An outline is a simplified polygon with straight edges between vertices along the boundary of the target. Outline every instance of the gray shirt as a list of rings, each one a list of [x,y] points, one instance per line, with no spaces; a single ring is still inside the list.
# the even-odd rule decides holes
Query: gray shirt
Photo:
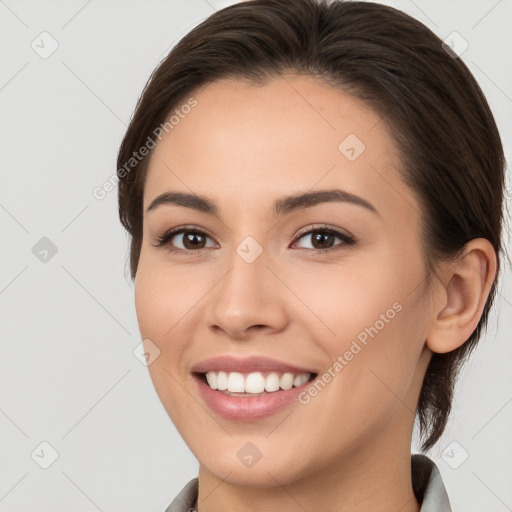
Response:
[[[452,512],[451,506],[449,500],[441,475],[434,461],[422,454],[412,454],[411,459],[412,485],[416,497],[421,506],[420,512]],[[194,478],[188,482],[164,512],[192,512],[198,495],[198,478]]]

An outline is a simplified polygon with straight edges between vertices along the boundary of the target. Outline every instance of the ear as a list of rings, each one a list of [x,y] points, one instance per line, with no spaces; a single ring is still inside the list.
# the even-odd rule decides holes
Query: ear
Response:
[[[454,350],[463,344],[471,335],[477,326],[497,272],[497,259],[495,251],[491,243],[482,237],[469,241],[462,255],[454,262],[441,264],[440,281],[441,293],[437,294],[434,303],[434,318],[427,336],[426,344],[435,353],[445,353]]]

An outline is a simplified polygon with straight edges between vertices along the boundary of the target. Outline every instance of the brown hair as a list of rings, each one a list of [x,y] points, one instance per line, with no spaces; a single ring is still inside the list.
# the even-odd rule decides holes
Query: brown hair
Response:
[[[313,76],[366,102],[387,122],[400,150],[402,178],[418,196],[422,209],[424,252],[429,284],[437,260],[457,257],[471,239],[482,237],[488,239],[496,251],[499,268],[505,159],[499,133],[489,106],[478,84],[462,60],[444,49],[441,39],[420,22],[396,9],[373,2],[305,0],[253,0],[236,4],[217,11],[183,37],[151,75],[140,98],[118,153],[119,213],[121,222],[131,236],[130,258],[131,278],[136,275],[142,239],[144,181],[150,155],[138,161],[126,173],[126,164],[177,106],[197,88],[221,78],[233,78],[261,84],[286,72]],[[463,345],[449,353],[433,354],[425,375],[417,407],[423,451],[431,448],[443,433],[449,416],[457,374],[482,334],[496,291],[496,277],[476,329]]]

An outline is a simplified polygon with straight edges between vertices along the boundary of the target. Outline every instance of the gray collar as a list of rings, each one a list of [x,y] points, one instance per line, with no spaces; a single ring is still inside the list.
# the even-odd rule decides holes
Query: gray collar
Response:
[[[433,460],[422,454],[412,454],[411,459],[412,481],[414,493],[421,504],[420,512],[452,512],[448,496],[438,468]],[[194,478],[188,482],[164,512],[190,512],[192,511],[198,495],[198,478]]]

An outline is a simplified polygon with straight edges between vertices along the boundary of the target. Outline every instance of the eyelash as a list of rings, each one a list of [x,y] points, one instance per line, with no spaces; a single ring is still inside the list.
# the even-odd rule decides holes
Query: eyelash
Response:
[[[324,233],[335,236],[343,241],[343,243],[327,249],[301,248],[303,250],[310,253],[321,254],[329,253],[345,245],[351,246],[356,244],[356,240],[351,236],[343,232],[328,226],[322,225],[298,234],[294,241],[298,240],[305,236],[318,232]],[[167,248],[170,252],[185,253],[188,255],[194,255],[207,248],[202,248],[193,250],[174,248],[169,243],[175,235],[186,233],[192,233],[211,238],[207,233],[200,229],[190,226],[191,227],[185,226],[170,230],[157,237],[154,247],[161,247],[168,246]]]

